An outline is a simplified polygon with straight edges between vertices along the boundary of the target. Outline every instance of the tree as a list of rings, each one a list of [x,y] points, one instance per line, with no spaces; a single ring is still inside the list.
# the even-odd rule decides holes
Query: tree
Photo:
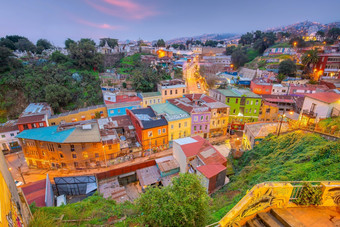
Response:
[[[284,74],[286,76],[294,76],[296,72],[297,68],[295,63],[290,59],[282,61],[279,65],[279,74]]]
[[[204,46],[208,46],[215,47],[217,46],[218,42],[213,40],[207,40],[204,44]]]
[[[325,37],[325,32],[321,30],[319,30],[318,32],[317,30],[316,36],[323,37],[321,38]]]
[[[56,52],[53,52],[50,58],[53,62],[60,63],[65,63],[70,60],[69,57],[63,54],[59,51],[54,51]]]
[[[301,48],[303,48],[307,46],[307,44],[303,39],[302,37],[292,37],[289,42],[290,44],[294,46],[294,43],[296,43],[296,47]]]
[[[5,47],[0,46],[0,73],[2,73],[8,71],[13,68],[18,68],[22,67],[21,63],[15,58],[14,59],[14,55],[11,50]]]
[[[76,42],[73,40],[69,38],[66,40],[65,39],[64,45],[65,43],[65,48],[68,49],[70,48],[71,44],[75,44]]]
[[[232,63],[233,63],[235,68],[238,68],[242,66],[247,62],[248,62],[248,58],[247,56],[241,48],[237,48],[232,54],[231,57]]]
[[[156,44],[158,48],[159,47],[165,47],[165,41],[163,39],[159,39]]]
[[[280,84],[286,77],[286,75],[281,73],[280,73],[276,75],[276,78]]]
[[[37,47],[41,47],[45,50],[47,49],[51,49],[53,46],[48,40],[44,39],[39,39],[36,44]]]
[[[15,43],[16,47],[18,50],[23,52],[25,51],[34,53],[35,51],[36,53],[36,46],[31,42],[27,39],[19,39],[17,43]]]
[[[230,47],[226,47],[226,55],[231,55],[236,48],[236,46],[228,46]]]
[[[140,196],[140,197],[137,201],[137,207],[142,214],[141,217],[144,224],[151,226],[204,226],[206,223],[210,198],[208,196],[197,175],[186,173],[172,179],[172,185],[163,188],[155,187],[147,188],[146,192]]]
[[[308,50],[302,57],[302,64],[304,65],[305,71],[306,73],[310,73],[311,68],[311,64],[315,65],[318,61],[319,59],[318,54],[318,50],[316,49],[312,49],[314,50]]]
[[[94,41],[90,39],[82,39],[76,43],[72,43],[69,48],[70,56],[70,58],[74,60],[75,65],[79,67],[79,68],[88,69],[98,68],[99,66],[103,64],[103,55],[97,52]]]
[[[334,41],[335,41],[339,38],[340,34],[340,28],[334,27],[336,28],[332,28],[328,31],[327,36],[329,38],[333,40]]]
[[[102,38],[101,40],[100,38],[100,42],[99,46],[102,47],[106,44],[104,43],[107,43],[109,47],[113,48],[118,45],[118,39],[106,38]]]
[[[209,66],[203,66],[205,65],[200,66],[199,71],[199,75],[201,75],[204,79],[205,77],[205,81],[209,88],[213,88],[215,86],[217,79],[218,79],[216,74],[223,71],[224,68],[223,65],[218,64],[214,64]]]
[[[1,38],[0,41],[0,46],[6,47],[11,50],[16,50],[16,47],[14,42],[9,39],[5,38]]]
[[[46,100],[51,106],[55,111],[58,111],[60,106],[64,106],[67,105],[72,98],[71,94],[69,90],[63,86],[59,85],[52,84],[45,86],[45,94],[46,94],[45,98]]]
[[[253,34],[249,32],[245,33],[247,34],[242,35],[239,41],[239,44],[245,45],[250,44],[253,42]]]

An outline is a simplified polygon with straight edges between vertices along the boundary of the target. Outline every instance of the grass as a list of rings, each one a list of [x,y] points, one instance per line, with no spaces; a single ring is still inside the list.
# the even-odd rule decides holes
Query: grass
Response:
[[[238,160],[231,158],[233,163],[236,174],[230,178],[230,183],[219,191],[213,195],[213,200],[210,211],[209,223],[213,223],[219,221],[229,210],[233,208],[240,199],[256,184],[267,181],[311,181],[336,180],[340,180],[340,171],[337,170],[340,165],[340,142],[328,141],[315,134],[307,134],[295,132],[278,137],[276,136],[269,136],[253,149],[247,152]]]

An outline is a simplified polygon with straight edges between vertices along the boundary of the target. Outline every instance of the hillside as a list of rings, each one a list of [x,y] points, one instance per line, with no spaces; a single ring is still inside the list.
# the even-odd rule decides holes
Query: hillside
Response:
[[[224,188],[214,195],[214,202],[212,203],[209,223],[213,223],[221,219],[253,186],[259,183],[267,181],[311,181],[334,180],[340,180],[340,174],[339,169],[340,163],[340,141],[336,142],[326,140],[316,134],[297,132],[279,136],[269,136],[253,149],[247,152],[238,160],[232,160],[236,173],[231,179],[230,183]]]

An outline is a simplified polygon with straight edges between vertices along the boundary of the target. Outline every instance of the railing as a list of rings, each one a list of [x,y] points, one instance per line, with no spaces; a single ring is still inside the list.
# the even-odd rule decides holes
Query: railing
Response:
[[[317,113],[316,113],[313,111],[303,110],[303,114],[308,116],[309,117],[316,118],[317,117]]]
[[[296,181],[294,182],[290,182],[290,183],[293,187],[293,189],[289,199],[290,202],[294,202],[295,201],[301,196],[302,190],[304,186],[302,185],[305,183],[309,183],[313,186],[312,187],[320,188],[322,187],[320,182],[308,181],[300,182],[302,181]]]

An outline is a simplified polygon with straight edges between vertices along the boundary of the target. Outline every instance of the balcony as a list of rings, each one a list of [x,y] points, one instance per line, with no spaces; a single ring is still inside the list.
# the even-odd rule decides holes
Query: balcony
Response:
[[[311,118],[316,118],[317,117],[317,113],[316,113],[313,111],[307,110],[303,110],[303,114],[302,112],[303,115],[308,117]]]

